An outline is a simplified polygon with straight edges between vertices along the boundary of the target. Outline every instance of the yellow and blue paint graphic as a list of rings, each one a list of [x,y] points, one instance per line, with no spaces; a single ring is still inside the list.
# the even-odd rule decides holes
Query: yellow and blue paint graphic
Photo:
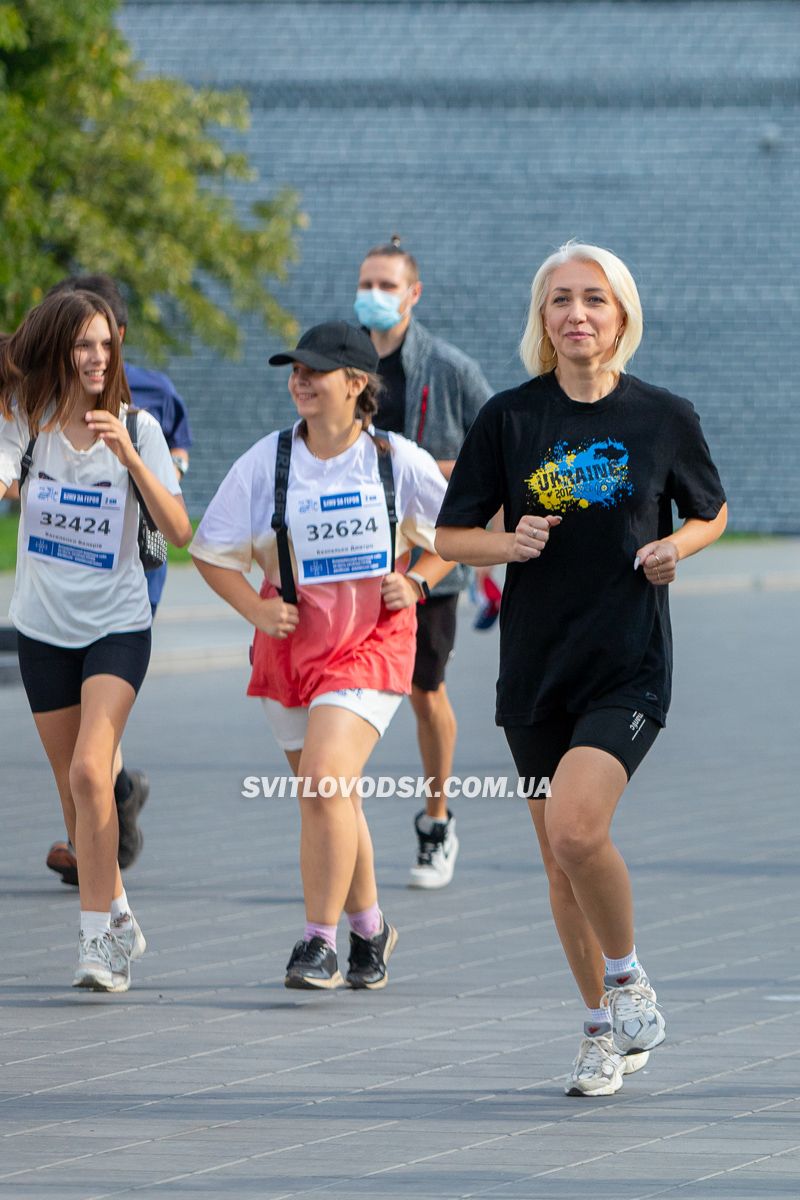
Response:
[[[571,448],[564,442],[556,444],[543,461],[525,480],[528,489],[535,501],[546,510],[556,513],[599,506],[608,508],[615,506],[634,492],[628,472],[629,457],[627,448],[621,443],[610,438]]]

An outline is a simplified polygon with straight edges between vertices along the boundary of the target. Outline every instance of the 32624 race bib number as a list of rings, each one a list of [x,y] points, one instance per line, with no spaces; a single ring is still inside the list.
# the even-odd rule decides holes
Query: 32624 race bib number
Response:
[[[87,488],[55,481],[31,480],[26,499],[26,552],[38,558],[103,570],[112,570],[118,560],[123,528],[126,491],[120,488]]]
[[[322,495],[305,490],[292,490],[287,500],[287,518],[299,571],[299,582],[304,585],[378,576],[388,573],[390,558],[390,529],[383,489],[379,486],[363,486],[350,492]]]

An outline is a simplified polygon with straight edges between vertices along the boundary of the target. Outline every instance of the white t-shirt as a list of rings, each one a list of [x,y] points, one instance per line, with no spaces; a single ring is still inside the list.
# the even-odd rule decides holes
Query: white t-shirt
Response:
[[[272,584],[280,586],[276,539],[271,523],[274,510],[275,465],[278,431],[262,439],[234,463],[208,507],[189,549],[193,556],[211,564],[248,573],[255,558]],[[390,432],[397,523],[395,552],[398,557],[414,545],[434,552],[435,523],[446,489],[446,481],[433,458],[416,444],[399,435]],[[326,461],[315,458],[298,432],[299,421],[295,426],[289,474],[289,490],[317,491],[328,495],[347,492],[363,485],[381,488],[376,445],[365,432],[343,453]]]
[[[148,628],[152,621],[145,577],[138,551],[138,506],[126,468],[99,439],[87,450],[77,450],[60,429],[38,434],[28,479],[22,489],[15,586],[8,616],[19,631],[34,639],[58,646],[78,648],[89,644],[113,632],[131,632]],[[76,563],[46,559],[27,552],[30,534],[26,520],[26,497],[30,482],[45,479],[91,488],[121,488],[127,493],[120,551],[112,570],[100,570]],[[181,494],[165,438],[155,418],[140,410],[137,419],[138,451],[146,465],[173,496]],[[10,420],[0,419],[0,481],[7,485],[19,478],[21,459],[30,439],[26,417],[15,409]],[[123,406],[119,417],[124,421],[128,409]]]

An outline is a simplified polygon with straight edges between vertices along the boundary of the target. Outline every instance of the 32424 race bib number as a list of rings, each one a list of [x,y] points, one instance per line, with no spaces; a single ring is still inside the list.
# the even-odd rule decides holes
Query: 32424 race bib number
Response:
[[[32,480],[29,485],[26,501],[27,554],[54,562],[68,563],[94,569],[112,570],[118,560],[123,528],[126,490],[118,488],[87,488],[54,481]]]
[[[390,529],[383,489],[379,486],[366,486],[350,492],[325,495],[294,489],[287,499],[287,518],[299,571],[299,582],[304,585],[385,575],[388,571],[390,559]]]

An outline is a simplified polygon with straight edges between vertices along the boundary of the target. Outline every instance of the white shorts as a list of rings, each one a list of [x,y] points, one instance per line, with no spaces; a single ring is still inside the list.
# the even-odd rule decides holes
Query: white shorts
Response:
[[[348,709],[369,723],[383,736],[403,698],[402,694],[371,689],[352,688],[333,691],[316,696],[308,707],[286,707],[267,697],[262,697],[265,713],[272,732],[281,749],[292,751],[303,749],[310,708],[327,705]]]

